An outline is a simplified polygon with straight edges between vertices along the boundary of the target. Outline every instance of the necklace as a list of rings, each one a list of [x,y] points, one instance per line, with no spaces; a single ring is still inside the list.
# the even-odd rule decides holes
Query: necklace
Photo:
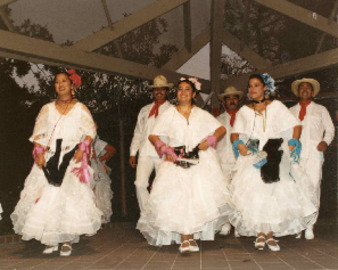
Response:
[[[256,104],[260,104],[264,102],[266,100],[265,97],[263,99],[259,101],[255,100],[252,100],[251,102]]]
[[[262,117],[263,123],[263,131],[264,133],[266,129],[267,117],[267,112],[266,107],[265,107],[263,112],[258,112],[260,111],[255,110],[255,106],[254,109],[255,115],[264,116]]]

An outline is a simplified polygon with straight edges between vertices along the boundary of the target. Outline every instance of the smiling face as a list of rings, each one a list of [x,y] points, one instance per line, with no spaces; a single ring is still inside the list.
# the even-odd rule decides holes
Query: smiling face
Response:
[[[304,83],[299,84],[298,89],[298,96],[301,101],[306,101],[312,98],[313,96],[313,88],[311,84],[306,82],[302,82]]]
[[[239,96],[237,95],[229,95],[224,98],[224,104],[225,106],[228,111],[236,111],[238,108],[239,100]]]
[[[58,73],[55,79],[55,84],[54,82],[55,89],[59,97],[62,97],[71,96],[71,92],[72,88],[73,88],[72,83],[68,76],[64,73]]]
[[[162,101],[166,100],[166,89],[164,88],[154,88],[153,91],[153,96],[155,101]]]
[[[195,98],[196,94],[197,93],[193,91],[192,87],[189,83],[185,82],[182,82],[178,85],[177,90],[177,99],[180,104],[184,104],[187,103],[191,104],[192,103],[192,99]]]
[[[249,81],[249,85],[248,89],[251,99],[258,101],[264,99],[264,95],[267,88],[267,86],[262,83],[262,81],[257,78],[251,78]]]

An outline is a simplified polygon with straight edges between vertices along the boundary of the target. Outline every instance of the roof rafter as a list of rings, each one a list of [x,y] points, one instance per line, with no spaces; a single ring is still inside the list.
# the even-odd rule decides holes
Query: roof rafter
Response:
[[[7,27],[9,31],[15,32],[15,28],[12,23],[5,11],[3,7],[0,6],[0,16]]]
[[[87,51],[93,51],[103,46],[125,34],[154,19],[172,10],[185,3],[190,0],[158,0],[153,3],[139,11],[113,24],[113,30],[109,26],[81,40],[73,45],[73,47]]]
[[[161,68],[170,70],[174,71],[178,69],[192,57],[210,41],[210,31],[209,27],[201,33],[192,40],[192,48],[190,53],[185,47],[180,50],[174,54],[170,60],[163,66]]]
[[[187,75],[171,71],[148,66],[118,58],[102,55],[95,53],[90,53],[73,48],[63,46],[47,41],[40,40],[14,33],[2,30],[0,30],[0,56],[7,57],[10,55],[16,59],[45,64],[62,65],[90,71],[112,73],[152,80],[156,75],[163,74],[169,81],[178,81],[181,76],[185,76]],[[207,91],[210,87],[210,81],[200,79],[204,86],[204,91]]]
[[[310,26],[318,29],[333,36],[338,37],[338,23],[332,22],[328,21],[330,20],[320,15],[315,12],[308,10],[290,2],[285,0],[254,0],[258,3],[272,9]]]
[[[324,52],[306,57],[271,67],[270,69],[266,69],[260,70],[250,73],[241,75],[237,77],[228,79],[225,81],[226,85],[233,85],[241,89],[246,89],[248,79],[251,74],[256,73],[268,73],[275,79],[279,79],[304,73],[321,69],[329,67],[334,65],[338,65],[338,48],[330,50]]]
[[[223,34],[223,43],[240,56],[245,59],[255,67],[258,69],[263,69],[271,66],[271,63],[270,63],[252,49],[246,45],[242,48],[241,49],[242,43],[243,42],[229,32],[225,30]]]
[[[16,0],[0,0],[0,7],[11,4],[12,3],[18,1]]]

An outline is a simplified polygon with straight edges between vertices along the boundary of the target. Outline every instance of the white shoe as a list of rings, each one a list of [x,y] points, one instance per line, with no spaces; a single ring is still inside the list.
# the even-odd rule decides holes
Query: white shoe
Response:
[[[302,233],[302,231],[300,232],[297,234],[296,234],[295,238],[297,239],[301,239]]]
[[[194,239],[189,239],[189,251],[192,252],[199,252],[200,250],[198,246],[198,245]],[[191,245],[192,244],[194,245]]]
[[[266,241],[260,241],[258,242],[257,240],[259,239],[263,239],[265,240],[265,236],[261,235],[257,237],[256,240],[256,241],[254,241],[255,247],[255,248],[259,250],[263,250],[265,246]]]
[[[305,239],[310,240],[314,239],[314,234],[313,229],[306,229],[305,232]]]
[[[234,233],[234,237],[238,238],[241,237],[241,236],[237,230],[235,228]]]
[[[231,226],[230,223],[225,223],[222,227],[220,232],[218,233],[221,235],[225,236],[229,235],[231,230]]]
[[[43,254],[50,254],[56,251],[58,251],[58,245],[54,245],[56,246],[46,246],[43,252]]]
[[[185,254],[190,252],[190,244],[189,240],[184,240],[181,244],[179,248],[179,252],[182,254]],[[184,243],[188,243],[188,245],[184,247],[182,246]]]
[[[269,249],[272,251],[277,252],[275,251],[280,251],[280,246],[276,243],[279,241],[277,240],[276,240],[271,237],[271,238],[266,239],[266,243]],[[276,245],[271,245],[268,243],[269,241],[273,241],[277,244]]]
[[[72,252],[72,248],[71,244],[65,243],[64,243],[61,248],[60,252],[60,256],[70,256]]]

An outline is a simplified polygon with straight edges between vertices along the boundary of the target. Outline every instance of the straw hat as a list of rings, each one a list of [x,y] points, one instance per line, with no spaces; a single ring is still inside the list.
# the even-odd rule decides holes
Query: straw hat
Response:
[[[291,85],[291,89],[293,93],[297,96],[298,96],[298,88],[301,83],[305,82],[311,84],[313,88],[313,97],[314,97],[319,93],[320,89],[320,84],[317,80],[310,78],[302,78],[302,79],[294,81]]]
[[[243,97],[243,93],[242,91],[238,91],[235,87],[231,86],[230,86],[226,88],[223,93],[219,95],[219,98],[223,99],[224,97],[232,95],[238,95],[240,99]]]
[[[163,76],[163,75],[159,75],[155,77],[153,81],[153,85],[149,85],[148,88],[154,89],[155,88],[172,88],[174,84],[172,83],[168,83],[166,77]]]

